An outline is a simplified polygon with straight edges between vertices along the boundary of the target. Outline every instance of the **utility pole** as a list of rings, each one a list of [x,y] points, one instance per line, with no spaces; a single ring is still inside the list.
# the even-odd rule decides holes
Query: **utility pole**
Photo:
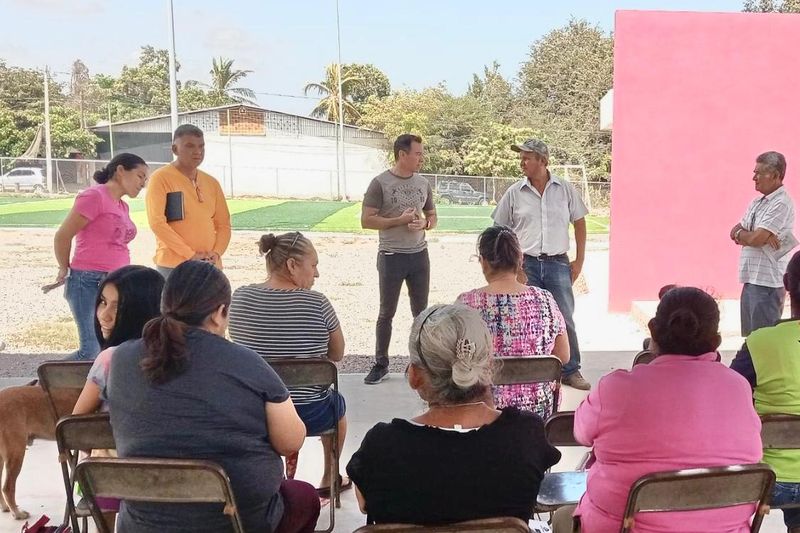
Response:
[[[174,25],[174,19],[173,0],[168,0],[169,22],[169,63],[170,85],[170,110],[172,133],[178,128],[178,109],[177,86]]]
[[[108,131],[109,135],[110,155],[110,159],[114,157],[114,146],[113,137],[112,118],[111,111],[110,98],[107,102],[107,109]]]
[[[228,138],[228,150],[230,175],[230,196],[233,197],[234,196],[233,183],[233,165],[232,144],[232,140],[233,130],[231,120],[231,115],[230,108],[228,108],[227,111]]]
[[[50,111],[49,88],[49,69],[45,65],[44,76],[44,123],[45,145],[47,184],[48,192],[53,193],[54,189],[51,137]]]
[[[336,0],[337,47],[338,51],[338,60],[337,64],[339,89],[339,134],[341,149],[341,161],[342,169],[341,178],[343,195],[342,200],[346,201],[349,197],[347,189],[346,166],[345,141],[344,136],[344,95],[342,89],[343,85],[342,80],[341,45],[340,18],[339,7],[339,0]]]

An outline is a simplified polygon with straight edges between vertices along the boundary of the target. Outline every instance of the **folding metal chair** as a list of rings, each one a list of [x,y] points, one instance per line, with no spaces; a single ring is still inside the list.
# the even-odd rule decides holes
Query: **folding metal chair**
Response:
[[[560,384],[562,363],[557,357],[549,355],[531,355],[533,356],[510,357],[498,358],[499,364],[493,375],[493,385],[534,384],[556,382],[553,394],[553,412],[557,412],[560,392]]]
[[[800,416],[785,414],[770,414],[761,416],[762,428],[761,435],[763,448],[768,449],[800,449]],[[781,509],[800,508],[800,503],[795,503],[777,506],[771,504],[771,508]]]
[[[59,407],[54,399],[54,395],[58,390],[71,389],[79,394],[86,382],[89,371],[92,367],[93,361],[49,361],[39,365],[37,372],[40,384],[46,394],[56,422],[62,417],[71,414],[74,404],[67,410]]]
[[[775,474],[767,464],[752,464],[651,473],[640,478],[632,485],[628,498],[620,532],[627,533],[632,531],[637,513],[702,510],[729,507],[751,503],[757,505],[751,526],[751,532],[755,533],[759,531],[765,514],[769,511],[768,501],[775,481]]]
[[[95,449],[115,449],[115,444],[108,412],[86,415],[72,415],[64,417],[56,424],[56,438],[67,501],[64,522],[70,521],[74,533],[88,532],[88,519],[91,515],[90,509],[81,502],[76,505],[74,500],[75,476],[75,470],[79,460],[79,455],[81,451],[87,452]],[[79,528],[79,521],[83,523]]]
[[[114,498],[131,501],[183,504],[192,503],[219,503],[224,505],[222,512],[229,517],[234,533],[243,533],[244,529],[237,509],[229,479],[221,467],[209,461],[190,460],[126,458],[122,459],[90,458],[78,464],[76,474],[86,496],[98,533],[111,533],[96,502],[97,497]]]
[[[362,526],[353,533],[380,533],[384,532],[399,533],[427,531],[437,533],[455,533],[468,531],[490,533],[530,533],[527,523],[515,517],[499,517],[494,518],[474,520],[439,526],[426,526],[403,524],[385,524]]]
[[[642,364],[648,364],[656,358],[656,354],[648,350],[643,350],[636,354],[633,361],[632,367]]]
[[[319,358],[263,358],[272,367],[287,387],[321,386],[331,388],[338,393],[338,369],[331,360]],[[338,483],[340,451],[338,447],[339,434],[338,429],[338,421],[341,417],[341,413],[336,412],[334,417],[337,422],[331,429],[308,437],[332,435],[331,455],[330,459],[331,465],[330,477],[331,481],[331,499],[329,528],[319,531],[332,532],[335,524],[335,508],[341,508],[340,495]]]

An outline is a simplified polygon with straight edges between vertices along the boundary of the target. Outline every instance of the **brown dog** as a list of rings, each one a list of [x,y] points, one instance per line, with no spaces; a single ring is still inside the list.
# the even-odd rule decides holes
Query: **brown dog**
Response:
[[[56,423],[47,397],[43,389],[38,385],[26,385],[0,390],[0,477],[5,469],[5,479],[2,486],[2,497],[0,497],[0,507],[3,512],[12,512],[14,518],[21,520],[29,517],[29,513],[18,508],[15,498],[16,481],[20,473],[27,446],[34,438],[55,440],[55,429]],[[58,413],[71,413],[80,393],[79,389],[63,389],[52,391]]]

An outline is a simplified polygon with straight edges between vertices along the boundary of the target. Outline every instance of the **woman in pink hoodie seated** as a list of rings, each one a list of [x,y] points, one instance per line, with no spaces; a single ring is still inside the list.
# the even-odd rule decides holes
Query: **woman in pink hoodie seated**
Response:
[[[574,433],[578,441],[594,449],[596,462],[589,470],[586,493],[576,508],[563,508],[557,513],[554,532],[559,533],[577,531],[592,533],[619,531],[630,486],[641,476],[654,472],[760,462],[762,455],[759,419],[753,407],[751,389],[744,378],[717,361],[719,310],[714,298],[694,287],[677,287],[666,293],[649,325],[652,338],[651,349],[659,355],[651,364],[636,366],[632,371],[618,370],[605,376],[576,411]],[[639,514],[634,529],[637,533],[678,532],[732,533],[750,531],[749,524],[755,506],[744,505],[720,510]]]

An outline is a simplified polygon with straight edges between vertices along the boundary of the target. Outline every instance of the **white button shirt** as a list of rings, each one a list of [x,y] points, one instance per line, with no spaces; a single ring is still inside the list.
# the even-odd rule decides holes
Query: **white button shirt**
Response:
[[[752,200],[740,222],[745,231],[754,231],[761,228],[765,229],[775,235],[782,241],[792,233],[794,227],[795,215],[793,202],[783,185],[771,194]],[[778,288],[783,287],[783,276],[792,254],[787,253],[780,259],[775,260],[771,254],[770,244],[760,247],[742,246],[740,253],[739,266],[739,283],[748,283],[765,287]]]
[[[569,249],[569,224],[583,218],[588,214],[588,210],[572,184],[565,180],[551,174],[542,195],[525,178],[509,187],[498,203],[492,215],[495,224],[508,226],[513,229],[519,240],[523,253],[527,255],[537,256],[541,254],[556,255],[567,253]]]

